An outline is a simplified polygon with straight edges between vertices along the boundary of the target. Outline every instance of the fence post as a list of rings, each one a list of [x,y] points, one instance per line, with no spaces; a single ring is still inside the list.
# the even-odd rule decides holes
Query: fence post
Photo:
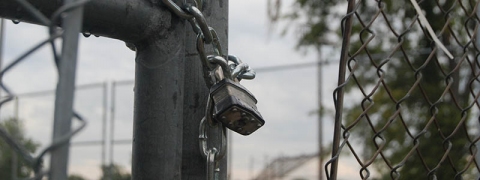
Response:
[[[106,135],[107,129],[107,122],[108,100],[108,85],[107,81],[105,81],[102,86],[102,135],[101,146],[102,150],[101,157],[101,167],[104,168],[106,167],[106,141],[107,133]]]
[[[318,144],[318,180],[323,180],[323,158],[322,160],[323,154],[323,117],[324,113],[322,101],[323,79],[322,59],[321,48],[319,48],[318,51],[318,56],[317,75],[317,79],[318,85],[317,83],[318,99]]]
[[[198,57],[196,46],[196,35],[189,26],[186,33],[186,61],[185,65],[184,102],[183,132],[182,169],[182,179],[206,179],[206,160],[201,154],[199,147],[199,127],[200,121],[205,114],[205,110],[206,102],[209,91],[206,86],[203,76],[201,61]],[[209,25],[215,29],[218,34],[220,42],[223,47],[224,53],[228,53],[228,5],[228,1],[207,0],[205,4],[203,11]],[[208,134],[208,141],[209,145],[215,145],[217,148],[221,140],[219,136],[219,132],[215,131]],[[220,174],[219,179],[227,179],[227,154],[220,162]],[[214,52],[209,50],[208,55]]]
[[[113,81],[111,84],[111,89],[110,114],[110,133],[109,142],[110,146],[109,153],[109,164],[107,168],[106,178],[107,180],[111,180],[112,178],[112,173],[114,165],[114,148],[115,142],[114,144],[115,138],[114,139],[115,131],[115,113],[116,107],[115,103],[116,97],[116,81]]]
[[[135,85],[134,92],[134,116],[132,154],[132,180],[151,179],[180,179],[181,168],[182,148],[183,96],[185,49],[185,21],[176,16],[166,9],[161,7],[162,13],[162,22],[157,22],[164,25],[163,30],[139,42],[135,43],[136,49]]]
[[[53,132],[53,138],[52,142],[58,142],[71,131],[71,124],[73,116],[73,104],[75,85],[76,64],[77,60],[78,38],[82,25],[83,11],[83,7],[78,7],[75,9],[70,11],[67,16],[63,19],[63,24],[64,30],[62,46],[61,62],[59,62],[59,73],[58,82],[56,90],[54,119]],[[50,180],[63,180],[67,179],[69,150],[69,139],[66,143],[51,151],[50,168]],[[75,2],[75,0],[64,0],[64,4],[67,4]]]

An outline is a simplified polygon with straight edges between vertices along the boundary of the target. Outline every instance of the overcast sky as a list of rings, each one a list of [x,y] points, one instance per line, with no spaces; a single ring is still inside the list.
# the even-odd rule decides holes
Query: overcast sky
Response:
[[[233,156],[232,163],[233,179],[244,180],[252,177],[262,170],[266,162],[279,156],[292,156],[315,153],[317,149],[317,116],[314,112],[317,108],[318,101],[317,80],[317,68],[313,65],[309,67],[268,72],[259,71],[255,80],[242,82],[258,99],[258,108],[266,121],[266,125],[250,136],[233,135]],[[313,62],[318,60],[318,55],[315,51],[299,52],[294,49],[296,42],[295,35],[279,36],[282,24],[271,30],[266,14],[266,1],[250,0],[230,1],[229,28],[229,53],[240,57],[254,69],[276,66]],[[92,36],[88,38],[81,37],[77,77],[77,85],[134,79],[134,52],[129,50],[121,41]],[[57,77],[49,47],[44,47],[6,75],[4,81],[16,93],[31,92],[54,89]],[[52,130],[53,104],[53,95],[25,97],[19,100],[19,116],[24,122],[28,136],[41,143],[43,147],[50,142]],[[78,112],[90,120],[87,128],[73,140],[78,141],[101,139],[102,99],[102,86],[98,85],[90,89],[77,91],[75,107]],[[47,33],[47,28],[21,23],[15,26],[11,21],[7,21],[4,54],[4,65],[9,63],[27,49],[45,38]],[[125,84],[117,89],[115,108],[115,139],[132,139],[133,84]],[[100,146],[90,146],[86,147],[72,147],[70,171],[94,179],[99,177],[101,150]],[[323,93],[323,104],[333,110],[332,92],[336,84],[338,65],[335,63],[324,66]],[[126,168],[130,168],[130,145],[115,145],[114,161]],[[313,160],[300,170],[291,176],[313,179],[317,176],[317,162]],[[324,143],[328,145],[332,138],[332,118],[327,115],[324,119]],[[2,109],[2,117],[13,116],[13,103]],[[324,53],[324,60],[339,60],[335,53]],[[347,178],[356,171],[344,167],[344,174]],[[292,1],[284,1],[285,11]]]

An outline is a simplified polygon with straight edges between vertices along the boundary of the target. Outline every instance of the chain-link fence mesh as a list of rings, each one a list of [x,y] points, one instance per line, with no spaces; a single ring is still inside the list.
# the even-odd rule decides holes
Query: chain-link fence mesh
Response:
[[[107,179],[113,177],[109,169],[104,170],[99,167],[107,168],[115,166],[117,168],[130,168],[130,161],[127,157],[131,156],[131,148],[118,148],[118,146],[131,146],[132,140],[132,131],[131,127],[133,115],[131,111],[133,104],[133,80],[123,80],[110,83],[105,82],[101,83],[93,83],[75,86],[75,101],[74,105],[75,109],[83,115],[83,117],[89,120],[89,126],[84,129],[70,141],[69,170],[69,176],[84,176],[88,174],[85,178],[89,179],[96,178],[102,178]],[[16,135],[16,139],[23,142],[30,141],[35,143],[41,148],[45,148],[49,143],[52,130],[55,91],[49,90],[40,91],[16,94],[15,99],[3,106],[0,112],[1,117],[0,123],[7,124],[13,122],[18,124],[19,128],[24,130],[24,132]],[[29,166],[22,165],[22,159],[17,158],[10,163],[7,157],[1,160],[5,163],[14,168],[11,175],[13,179],[22,179],[26,173],[19,172]],[[0,150],[5,151],[13,151],[12,147],[3,147],[0,139]],[[108,90],[108,84],[112,84],[110,90]],[[27,143],[23,143],[25,147],[30,145]],[[44,162],[46,167],[48,167],[48,162]],[[39,154],[37,152],[30,151],[34,154]],[[11,117],[16,121],[10,121]],[[110,102],[107,101],[110,96]],[[9,130],[11,135],[13,131]]]
[[[480,51],[480,42],[478,36],[480,17],[477,13],[478,1],[470,0],[395,1],[391,0],[364,1],[349,0],[347,16],[342,20],[343,42],[339,85],[334,94],[336,109],[336,125],[332,159],[325,166],[328,179],[335,179],[342,170],[338,160],[343,157],[354,157],[357,163],[359,179],[477,179],[480,172],[480,167],[477,143],[480,137],[479,125],[480,65],[479,59]]]
[[[78,25],[81,24],[82,18],[81,8],[88,1],[64,1],[64,4],[57,9],[50,17],[46,17],[41,11],[33,6],[27,0],[14,0],[23,7],[17,11],[25,16],[34,17],[40,24],[48,28],[49,36],[44,40],[33,47],[29,48],[21,55],[3,68],[0,73],[0,78],[9,73],[15,67],[20,65],[26,58],[39,49],[45,46],[50,46],[54,61],[59,75],[59,79],[56,100],[55,107],[56,111],[61,111],[60,115],[56,115],[63,123],[71,121],[61,118],[64,112],[68,118],[70,115],[71,110],[73,95],[74,81],[71,81],[73,75],[74,80],[75,70],[67,69],[75,66],[77,46],[78,42],[76,38],[78,38]],[[0,137],[13,149],[18,153],[25,162],[27,166],[33,169],[33,173],[27,173],[28,177],[35,179],[41,179],[46,175],[50,176],[52,175],[56,176],[58,173],[52,173],[51,168],[49,170],[44,167],[45,156],[49,154],[53,157],[53,153],[60,148],[64,148],[71,138],[81,130],[87,124],[79,115],[73,111],[73,118],[80,122],[65,133],[62,125],[54,125],[54,137],[52,144],[41,150],[39,154],[35,156],[16,137],[15,133],[9,132],[6,128],[0,127]],[[8,85],[0,81],[0,86],[3,91],[2,96],[4,97],[0,103],[0,108],[7,103],[12,101],[16,96],[15,90],[8,88]],[[53,161],[66,161],[67,158],[62,158],[56,159],[52,158]],[[20,18],[12,21],[19,23],[23,17],[19,17]],[[59,23],[65,25],[63,29],[58,27]],[[68,89],[68,91],[63,90]]]
[[[89,125],[84,129],[70,141],[69,170],[69,175],[79,175],[86,174],[84,169],[78,168],[82,166],[89,167],[89,175],[93,175],[97,176],[102,173],[100,167],[105,164],[105,146],[106,139],[104,131],[106,124],[105,114],[107,110],[104,103],[105,99],[106,83],[94,83],[90,84],[76,86],[74,107],[84,118],[89,120]],[[55,95],[55,91],[50,90],[24,93],[17,94],[14,100],[2,106],[0,122],[5,123],[11,122],[12,117],[18,125],[18,128],[23,129],[22,133],[17,135],[16,139],[27,147],[30,145],[26,142],[33,142],[39,147],[34,150],[40,150],[49,146],[51,140]],[[28,166],[18,166],[23,160],[17,158],[16,162],[8,163],[8,157],[1,161],[13,169],[11,176],[11,180],[24,178],[26,174],[22,173],[23,169],[29,169]],[[11,147],[3,147],[2,150],[6,151],[11,150]],[[49,162],[44,160],[44,167],[49,167]],[[39,153],[36,151],[30,151],[34,155]],[[74,122],[74,127],[78,126]]]

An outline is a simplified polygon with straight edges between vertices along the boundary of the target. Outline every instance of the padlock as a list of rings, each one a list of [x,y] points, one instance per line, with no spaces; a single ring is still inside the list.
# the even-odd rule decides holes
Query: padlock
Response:
[[[210,91],[210,95],[214,105],[213,110],[213,118],[228,128],[242,135],[249,135],[264,125],[265,121],[258,111],[256,106],[257,100],[247,89],[238,83],[227,78],[225,78],[211,87]]]

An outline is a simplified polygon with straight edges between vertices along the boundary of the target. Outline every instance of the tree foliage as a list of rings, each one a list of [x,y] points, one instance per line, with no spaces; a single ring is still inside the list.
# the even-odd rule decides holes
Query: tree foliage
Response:
[[[131,180],[131,174],[127,172],[124,171],[121,166],[114,164],[112,165],[102,165],[101,170],[102,168],[102,178],[101,176],[100,180]]]
[[[83,176],[76,174],[72,174],[68,176],[68,180],[86,180]]]
[[[100,167],[102,171],[102,175],[100,178],[100,180],[131,180],[131,174],[127,172],[124,171],[121,166],[114,164],[112,165],[103,165]],[[86,180],[86,178],[78,174],[71,174],[70,176],[69,174],[68,180]]]
[[[469,19],[469,14],[474,13],[476,2],[472,0],[444,0],[420,1],[419,3],[432,28],[447,47],[454,46],[464,48],[463,54],[457,53],[462,58],[450,59],[429,54],[435,46],[431,38],[423,27],[419,25],[417,13],[409,1],[383,0],[379,1],[357,1],[355,20],[351,36],[350,55],[356,53],[363,54],[364,58],[358,57],[356,62],[348,65],[356,65],[353,79],[346,88],[348,94],[362,94],[361,89],[367,90],[362,102],[346,103],[344,127],[354,127],[350,130],[351,136],[364,147],[356,150],[362,154],[362,160],[367,163],[374,156],[373,165],[383,179],[395,178],[397,174],[391,174],[392,168],[399,167],[400,179],[426,179],[430,177],[428,173],[433,171],[438,179],[452,179],[461,173],[468,178],[472,173],[472,165],[468,167],[467,160],[470,156],[469,147],[472,135],[468,134],[468,126],[462,120],[471,118],[464,111],[472,101],[471,89],[474,73],[468,63],[475,61],[478,51],[468,48],[478,21]],[[294,0],[291,12],[279,13],[270,13],[272,21],[286,21],[298,24],[290,27],[302,27],[298,42],[298,47],[322,47],[326,41],[341,39],[341,14],[345,14],[347,1]],[[380,58],[372,58],[372,54],[380,54]],[[270,8],[279,9],[271,3]],[[429,53],[422,53],[424,49]],[[375,154],[381,151],[381,155]],[[444,156],[448,152],[448,156]]]
[[[0,137],[0,179],[14,179],[14,177],[11,177],[12,175],[13,168],[15,168],[17,173],[16,176],[18,178],[25,178],[30,177],[32,172],[32,168],[28,165],[26,161],[7,144],[4,139]],[[25,133],[23,128],[20,122],[13,118],[11,118],[4,121],[0,121],[0,128],[2,128],[11,136],[15,138],[17,142],[18,142],[30,153],[34,153],[39,146],[40,145],[32,140],[32,139],[25,137]],[[13,167],[12,164],[15,158],[15,154],[16,154],[17,166]]]
[[[328,44],[333,41],[338,41],[339,28],[331,25],[335,23],[332,19],[340,19],[342,15],[342,11],[335,7],[339,7],[346,4],[346,1],[327,1],[305,0],[295,0],[289,11],[285,12],[281,12],[282,6],[282,0],[269,0],[269,5],[268,14],[272,22],[275,23],[279,21],[287,21],[287,27],[283,33],[290,31],[294,31],[298,36],[297,48],[312,47],[319,48],[326,43]]]

